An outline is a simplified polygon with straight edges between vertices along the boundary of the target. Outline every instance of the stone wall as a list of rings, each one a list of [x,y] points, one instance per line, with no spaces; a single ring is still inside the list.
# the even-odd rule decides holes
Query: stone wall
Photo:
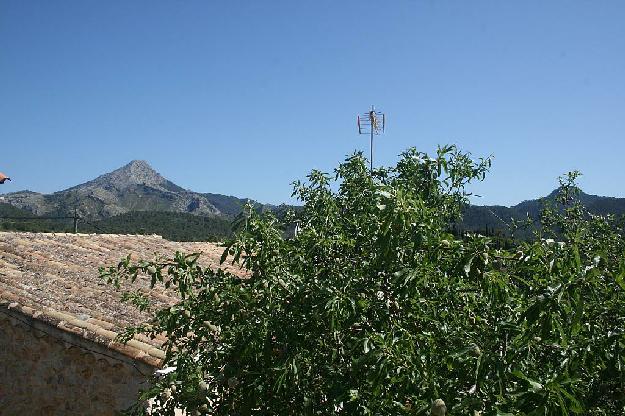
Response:
[[[129,406],[136,400],[139,389],[146,387],[146,380],[155,369],[147,364],[133,359],[74,333],[68,332],[18,311],[0,308],[0,414],[4,416],[17,415],[113,415]]]

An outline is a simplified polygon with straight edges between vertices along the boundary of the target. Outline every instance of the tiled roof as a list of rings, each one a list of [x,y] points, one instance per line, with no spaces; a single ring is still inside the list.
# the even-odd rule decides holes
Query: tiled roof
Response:
[[[160,347],[165,338],[150,339],[140,335],[125,345],[114,342],[114,338],[125,326],[145,322],[149,317],[149,312],[139,312],[134,306],[120,301],[121,292],[99,279],[98,266],[116,265],[122,257],[131,254],[133,260],[153,258],[155,253],[170,257],[177,251],[189,253],[201,252],[200,263],[205,266],[217,267],[223,249],[213,243],[181,243],[167,241],[158,236],[61,234],[0,232],[0,309],[5,308],[16,310],[64,330],[105,345],[133,358],[158,367],[164,354]],[[147,277],[139,277],[133,285],[144,290],[157,307],[176,302],[176,296],[160,287],[150,290]],[[236,267],[231,272],[241,273]]]

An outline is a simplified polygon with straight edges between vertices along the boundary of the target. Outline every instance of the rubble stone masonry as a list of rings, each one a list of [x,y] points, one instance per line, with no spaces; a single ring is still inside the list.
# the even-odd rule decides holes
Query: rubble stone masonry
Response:
[[[81,415],[113,415],[129,406],[136,400],[139,389],[146,387],[146,381],[155,368],[142,361],[134,359],[75,333],[57,327],[16,310],[0,308],[0,416],[23,415]]]

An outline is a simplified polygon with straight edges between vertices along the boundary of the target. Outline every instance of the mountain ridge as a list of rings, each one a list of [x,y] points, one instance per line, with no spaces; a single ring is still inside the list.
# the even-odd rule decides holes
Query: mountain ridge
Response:
[[[164,177],[145,160],[132,160],[124,166],[99,176],[91,180],[51,194],[43,194],[27,190],[4,194],[0,201],[35,215],[72,215],[76,206],[79,215],[87,219],[100,220],[127,213],[145,211],[181,213],[216,217],[235,218],[249,199],[213,193],[200,193],[183,188]],[[513,206],[493,205],[478,205],[470,204],[465,207],[463,220],[460,226],[468,230],[505,230],[512,219],[522,220],[528,217],[537,220],[544,200],[554,200],[558,188],[545,197],[522,201]],[[625,198],[592,195],[582,192],[579,196],[583,204],[592,212],[598,214],[625,214]],[[275,209],[275,205],[263,204],[250,200],[257,207],[263,209]]]
[[[110,172],[100,175],[94,179],[51,194],[43,194],[26,190],[3,195],[3,202],[32,213],[34,215],[66,215],[76,208],[82,217],[97,220],[129,212],[144,211],[184,212],[198,215],[232,217],[241,210],[247,199],[209,193],[200,193],[185,189],[168,180],[155,170],[145,160],[133,160],[127,164]]]
[[[502,231],[505,234],[512,219],[520,221],[529,218],[536,222],[539,218],[541,210],[545,201],[554,201],[559,189],[557,188],[546,196],[541,198],[523,201],[515,205],[510,206],[494,205],[467,205],[464,211],[461,226],[467,230],[482,231],[486,229]],[[625,198],[593,195],[581,192],[578,196],[580,201],[591,213],[603,215],[609,214],[618,215],[625,215]]]

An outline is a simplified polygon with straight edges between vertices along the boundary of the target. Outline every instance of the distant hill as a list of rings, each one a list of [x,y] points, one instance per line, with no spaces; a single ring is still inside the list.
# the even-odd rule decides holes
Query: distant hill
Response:
[[[135,160],[122,167],[109,173],[104,174],[91,181],[51,194],[44,194],[28,191],[10,193],[3,196],[3,202],[36,215],[67,215],[73,213],[75,206],[82,217],[99,220],[130,212],[147,211],[186,213],[197,215],[232,218],[239,213],[247,200],[225,195],[206,193],[199,193],[184,189],[163,177],[145,161]]]
[[[511,224],[511,219],[524,220],[529,216],[532,220],[537,221],[545,201],[553,201],[558,191],[555,190],[544,198],[524,201],[516,205],[510,207],[500,206],[490,206],[468,205],[465,209],[462,223],[458,225],[467,230],[478,230],[482,231],[488,229],[495,231],[499,231],[505,234],[507,231],[507,224]],[[580,201],[591,213],[598,214],[602,214],[625,215],[625,198],[619,198],[591,195],[582,192],[579,196]]]
[[[65,216],[72,216],[76,206],[80,219],[79,231],[86,232],[138,233],[157,234],[173,240],[199,240],[222,239],[232,235],[231,222],[240,212],[248,199],[211,193],[199,193],[184,189],[163,177],[145,161],[135,160],[122,167],[85,183],[51,194],[23,191],[0,195],[0,217]],[[470,205],[465,206],[463,221],[456,225],[457,229],[507,234],[511,219],[524,220],[528,216],[534,220],[538,219],[544,200],[554,200],[557,190],[544,198],[525,201],[511,207]],[[73,231],[73,220],[6,220],[0,220],[0,229],[32,231]],[[580,200],[592,213],[625,215],[625,198],[606,197],[581,193]],[[252,201],[257,211],[272,210],[279,215],[287,207],[256,203]]]

